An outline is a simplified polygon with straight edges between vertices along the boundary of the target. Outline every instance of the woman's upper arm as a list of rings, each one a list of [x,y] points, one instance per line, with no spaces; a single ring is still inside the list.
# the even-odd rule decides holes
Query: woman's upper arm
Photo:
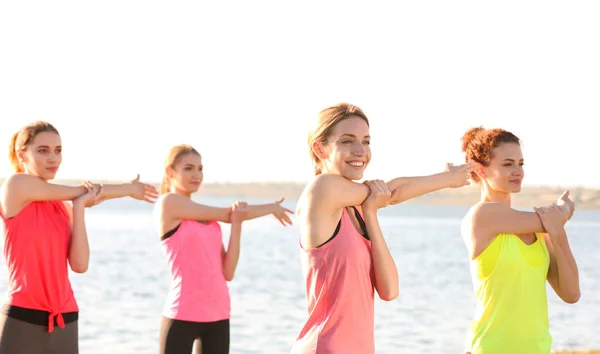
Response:
[[[538,233],[545,232],[543,225],[536,212],[532,212],[518,211],[499,203],[481,203],[475,210],[473,216],[473,228],[495,236],[496,235],[502,233],[520,234],[523,233]]]
[[[63,200],[63,204],[69,216],[70,226],[71,224],[71,229],[73,229],[73,208],[70,202],[64,201]]]
[[[351,181],[342,176],[330,174],[322,174],[315,178],[310,188],[309,194],[313,205],[317,204],[322,206],[320,210],[324,209],[334,211],[344,207],[361,205],[369,194],[369,187],[364,184]]]
[[[21,202],[57,200],[71,200],[87,192],[83,186],[67,186],[49,183],[42,180],[34,176],[26,174],[14,174],[5,181],[5,191],[7,199],[16,199]]]
[[[34,176],[20,173],[12,175],[6,179],[2,187],[2,192],[1,201],[4,215],[9,218],[18,214],[29,202],[38,201],[61,200],[71,200],[86,192],[85,188],[81,186],[77,187],[73,186],[65,186],[47,183]]]
[[[161,199],[163,214],[168,216],[168,219],[182,219],[208,221],[213,221],[229,222],[230,217],[230,213],[228,208],[208,206],[196,203],[189,198],[176,194],[172,193],[166,195]]]

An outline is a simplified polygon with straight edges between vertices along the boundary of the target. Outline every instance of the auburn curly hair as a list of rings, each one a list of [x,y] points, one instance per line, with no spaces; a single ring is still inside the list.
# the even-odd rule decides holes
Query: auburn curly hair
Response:
[[[498,128],[492,129],[486,129],[480,126],[469,129],[463,136],[461,139],[462,143],[462,150],[465,154],[466,162],[476,162],[484,166],[488,166],[491,159],[493,149],[504,143],[515,143],[520,145],[520,139],[512,133],[503,129]],[[475,172],[472,172],[472,181],[478,181],[478,177]]]

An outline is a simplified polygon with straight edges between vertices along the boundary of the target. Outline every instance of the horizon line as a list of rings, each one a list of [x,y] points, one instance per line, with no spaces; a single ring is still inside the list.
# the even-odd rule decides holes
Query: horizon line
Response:
[[[253,180],[243,181],[221,180],[213,180],[211,181],[203,181],[202,184],[230,184],[234,185],[251,184],[294,184],[299,185],[307,183],[308,180],[300,181],[302,180],[271,180],[257,181]],[[582,188],[589,189],[600,190],[600,185],[596,186],[581,184],[568,184],[570,183],[558,184],[532,183],[523,183],[523,187],[538,187],[572,189]],[[121,183],[131,181],[131,179],[98,178],[94,180],[105,182],[103,183]],[[52,180],[54,183],[61,182],[79,182],[86,179],[70,178],[59,178]],[[141,182],[153,185],[160,185],[162,181],[152,180],[143,180],[142,178]],[[0,176],[0,182],[2,182],[9,176]],[[473,185],[468,185],[467,188],[475,186]]]

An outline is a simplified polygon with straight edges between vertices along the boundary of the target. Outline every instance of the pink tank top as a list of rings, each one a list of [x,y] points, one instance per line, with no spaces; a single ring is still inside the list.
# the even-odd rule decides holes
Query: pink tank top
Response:
[[[62,201],[38,201],[30,203],[14,217],[7,219],[2,215],[4,226],[4,256],[9,275],[8,296],[7,305],[49,312],[48,325],[48,332],[54,332],[54,317],[60,328],[64,328],[64,320],[61,313],[70,312],[75,312],[79,310],[68,276],[68,255],[71,231],[70,224],[70,217]]]
[[[183,220],[175,233],[161,241],[161,247],[167,259],[171,278],[171,287],[163,311],[164,316],[172,319],[196,322],[211,322],[230,319],[230,298],[229,289],[222,271],[222,232],[218,222],[212,221],[206,224],[191,220]]]
[[[308,306],[308,318],[298,337],[292,352],[296,354],[354,354],[374,354],[374,276],[372,262],[370,241],[366,240],[355,228],[346,210],[343,209],[340,228],[337,235],[330,241],[318,248],[310,249],[301,249],[303,273],[305,277]]]

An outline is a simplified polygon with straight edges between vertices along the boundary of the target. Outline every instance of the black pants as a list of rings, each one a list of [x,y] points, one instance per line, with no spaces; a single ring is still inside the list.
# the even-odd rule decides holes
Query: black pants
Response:
[[[192,349],[195,342],[196,344],[196,354],[229,354],[230,338],[230,326],[229,319],[213,322],[194,322],[175,320],[163,317],[161,324],[159,345],[160,347],[159,354],[192,354]]]
[[[0,314],[0,354],[78,354],[78,325],[77,321],[67,323],[64,328],[56,327],[52,333],[48,333],[48,327],[34,324]]]

